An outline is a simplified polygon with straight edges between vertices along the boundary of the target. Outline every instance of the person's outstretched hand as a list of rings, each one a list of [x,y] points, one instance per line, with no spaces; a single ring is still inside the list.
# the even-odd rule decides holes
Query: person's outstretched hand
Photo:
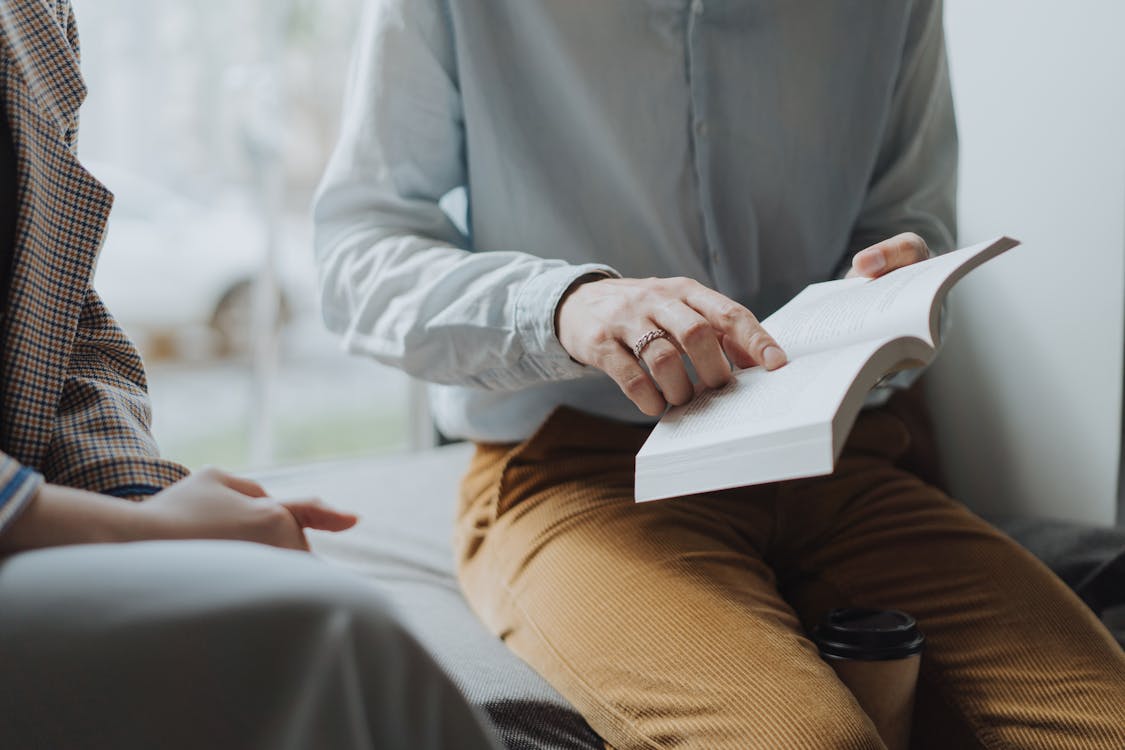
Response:
[[[917,234],[908,232],[884,240],[857,253],[853,258],[852,266],[844,278],[876,278],[896,269],[930,258],[932,254],[925,240]]]
[[[276,501],[269,498],[263,488],[253,481],[233,476],[217,469],[209,468],[193,474],[136,506],[142,524],[138,530],[142,538],[219,539],[243,540],[291,549],[308,550],[303,528],[341,532],[355,525],[358,517],[331,508],[316,498]]]
[[[561,344],[574,360],[606,372],[644,414],[659,417],[668,404],[679,405],[690,401],[695,393],[683,357],[690,360],[703,384],[713,389],[727,384],[732,374],[731,365],[742,368],[760,364],[771,370],[786,364],[786,355],[749,309],[688,278],[603,279],[582,282],[569,289],[556,311],[556,331]],[[644,344],[638,356],[633,352],[639,343]]]
[[[216,469],[206,469],[188,477],[139,503],[55,484],[43,484],[18,517],[0,536],[0,553],[71,544],[106,543],[178,539],[221,539],[246,541],[299,550],[309,550],[303,528],[340,532],[355,525],[358,517],[331,508],[314,498],[278,501],[268,498],[263,488],[255,482],[233,476]]]

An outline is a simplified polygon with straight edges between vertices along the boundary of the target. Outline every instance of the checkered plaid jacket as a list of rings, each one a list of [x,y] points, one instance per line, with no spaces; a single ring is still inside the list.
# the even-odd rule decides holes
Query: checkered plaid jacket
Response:
[[[87,91],[79,70],[77,35],[69,0],[0,0],[0,90],[12,133],[18,166],[19,204],[8,301],[0,321],[0,533],[45,481],[133,499],[151,494],[187,474],[181,466],[161,459],[149,431],[150,413],[145,376],[138,353],[91,288],[92,277],[113,195],[83,168],[75,156],[77,113]]]

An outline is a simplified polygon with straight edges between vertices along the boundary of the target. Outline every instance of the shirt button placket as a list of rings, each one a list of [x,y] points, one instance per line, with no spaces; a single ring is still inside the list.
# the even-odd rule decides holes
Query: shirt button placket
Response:
[[[704,71],[698,70],[696,65],[701,42],[699,24],[705,10],[704,0],[691,0],[690,9],[692,16],[688,31],[689,60],[688,71],[691,94],[694,135],[693,153],[700,205],[705,257],[710,267],[712,275],[716,275],[716,266],[722,262],[710,232],[707,218],[709,194],[707,187],[707,153],[710,147],[706,140],[710,131],[705,115],[705,104],[701,97],[699,76],[704,75]]]

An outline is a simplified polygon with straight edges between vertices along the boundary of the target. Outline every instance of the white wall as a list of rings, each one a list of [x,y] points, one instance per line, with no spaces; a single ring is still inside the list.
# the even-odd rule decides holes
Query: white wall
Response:
[[[961,245],[1003,233],[1024,240],[1024,245],[973,273],[954,294],[954,330],[929,382],[946,466],[955,494],[980,511],[1029,513],[1108,523],[1114,521],[1121,432],[1125,282],[1125,7],[1123,0],[1084,0],[1077,2],[1026,0],[946,0],[946,27],[962,140]]]

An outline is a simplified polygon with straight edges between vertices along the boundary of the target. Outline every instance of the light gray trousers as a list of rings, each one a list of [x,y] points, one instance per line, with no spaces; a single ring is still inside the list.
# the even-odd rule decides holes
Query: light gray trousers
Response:
[[[305,554],[234,542],[185,541],[81,546],[22,553],[0,560],[0,747],[7,749],[192,748],[353,750],[358,748],[492,750],[498,748],[482,721],[368,583]]]

